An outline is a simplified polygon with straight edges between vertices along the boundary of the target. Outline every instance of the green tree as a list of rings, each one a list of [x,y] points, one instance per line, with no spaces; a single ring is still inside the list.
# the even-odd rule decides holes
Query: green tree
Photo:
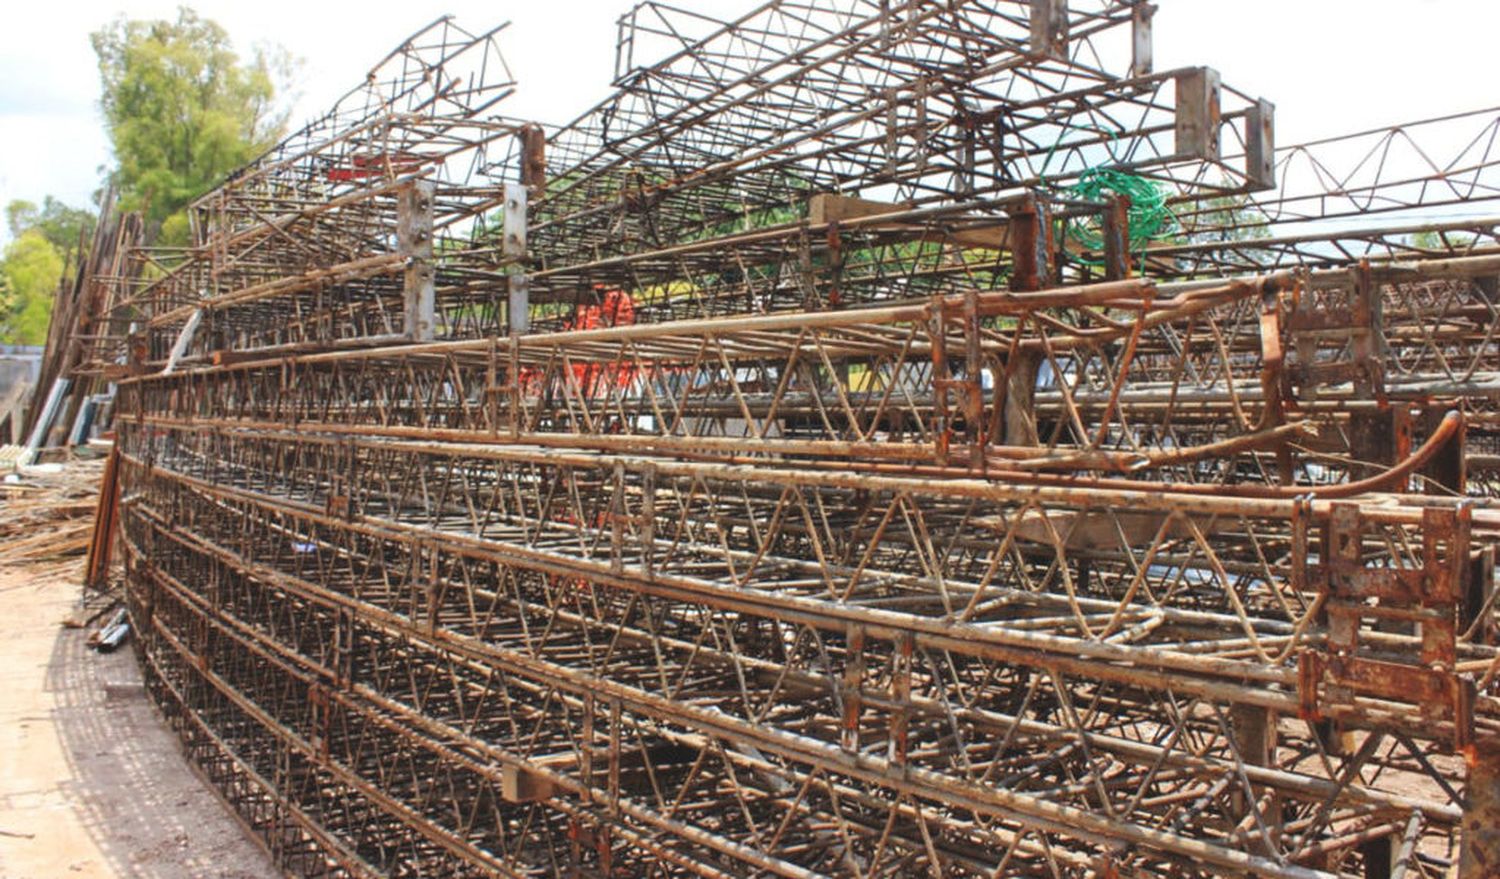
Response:
[[[68,265],[76,266],[81,240],[92,231],[95,220],[91,212],[71,207],[48,195],[41,206],[26,200],[12,200],[3,210],[12,241],[0,260],[0,341],[25,344],[40,344],[45,341],[55,291]]]
[[[92,231],[95,219],[91,211],[71,207],[50,195],[45,197],[40,207],[33,202],[19,199],[9,202],[5,208],[6,223],[13,239],[18,239],[28,231],[35,230],[39,232],[60,251],[66,253],[77,249],[81,238],[86,236]]]
[[[1197,201],[1191,208],[1179,211],[1179,216],[1188,217],[1179,239],[1182,243],[1242,242],[1270,238],[1266,216],[1248,194],[1215,196]]]
[[[1474,233],[1434,229],[1424,229],[1407,236],[1407,244],[1416,249],[1432,253],[1446,253],[1454,251],[1461,251],[1472,246],[1476,239]]]
[[[0,294],[0,339],[13,344],[40,345],[45,343],[54,295],[64,269],[64,260],[58,248],[38,229],[23,231],[6,249],[0,267],[3,284]]]
[[[124,210],[142,210],[149,222],[159,225],[161,243],[183,243],[188,236],[184,207],[236,168],[248,162],[283,134],[287,114],[276,105],[277,85],[289,77],[294,66],[284,49],[258,47],[247,62],[240,61],[224,28],[183,6],[174,21],[119,19],[90,37],[99,62],[102,88],[101,106],[117,164],[112,176]]]

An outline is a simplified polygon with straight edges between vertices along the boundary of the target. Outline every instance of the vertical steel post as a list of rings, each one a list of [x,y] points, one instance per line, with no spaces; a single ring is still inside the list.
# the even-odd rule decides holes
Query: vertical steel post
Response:
[[[435,275],[433,263],[433,216],[435,185],[432,180],[417,180],[399,191],[397,198],[398,225],[397,230],[398,251],[406,260],[403,289],[405,333],[411,341],[432,341],[435,337]]]
[[[1492,743],[1476,748],[1470,763],[1465,794],[1466,805],[1462,821],[1459,863],[1457,879],[1493,879],[1500,874],[1500,745]]]
[[[524,262],[527,250],[527,221],[528,191],[526,186],[517,184],[506,184],[503,217],[502,257],[507,261],[508,303],[507,317],[510,335],[524,334],[529,331],[529,279],[525,272]]]

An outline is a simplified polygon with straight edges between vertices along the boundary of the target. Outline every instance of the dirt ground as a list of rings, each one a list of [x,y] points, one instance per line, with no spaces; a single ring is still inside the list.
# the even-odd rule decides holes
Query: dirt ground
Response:
[[[258,879],[278,876],[267,855],[245,833],[216,794],[189,767],[170,732],[151,709],[129,647],[106,656],[86,647],[86,631],[59,626],[78,596],[81,562],[39,570],[0,566],[0,879],[50,879],[54,877],[143,877],[149,879]]]

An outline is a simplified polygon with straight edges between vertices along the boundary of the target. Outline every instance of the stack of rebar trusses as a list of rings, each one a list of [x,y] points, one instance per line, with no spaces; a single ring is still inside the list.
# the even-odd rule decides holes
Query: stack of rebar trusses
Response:
[[[1152,70],[1150,4],[1133,0],[775,0],[724,24],[648,2],[623,18],[610,98],[560,128],[500,116],[513,86],[494,31],[474,35],[443,19],[410,38],[328,113],[195,204],[195,246],[116,290],[80,371],[117,381],[128,598],[150,691],[196,761],[289,873],[304,875],[1419,877],[1500,875],[1500,661],[1494,600],[1500,324],[1496,109],[1278,149],[1270,104],[1225,86],[1211,68]]]

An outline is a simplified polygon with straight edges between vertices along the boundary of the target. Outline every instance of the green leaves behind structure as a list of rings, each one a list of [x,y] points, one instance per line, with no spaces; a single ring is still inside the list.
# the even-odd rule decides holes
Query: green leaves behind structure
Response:
[[[13,344],[40,345],[45,343],[55,292],[64,270],[64,259],[60,251],[39,228],[31,228],[20,234],[6,247],[0,267],[0,341]]]
[[[101,107],[118,165],[112,176],[125,210],[143,210],[148,222],[161,228],[159,244],[183,244],[188,234],[184,208],[236,168],[250,161],[282,135],[287,114],[275,104],[277,85],[289,77],[294,66],[286,52],[278,48],[257,48],[248,62],[241,62],[222,26],[183,7],[174,21],[117,20],[90,37],[99,61],[102,88]]]
[[[86,238],[92,231],[95,221],[94,215],[86,209],[74,208],[49,195],[40,207],[31,201],[19,199],[10,201],[4,209],[6,222],[12,239],[18,239],[29,230],[37,230],[60,251],[67,253],[79,250],[81,239]]]
[[[38,345],[45,343],[55,292],[70,260],[76,265],[80,248],[92,230],[95,220],[89,211],[71,207],[48,195],[40,207],[31,201],[16,199],[4,207],[5,220],[12,240],[0,256],[0,343]]]

